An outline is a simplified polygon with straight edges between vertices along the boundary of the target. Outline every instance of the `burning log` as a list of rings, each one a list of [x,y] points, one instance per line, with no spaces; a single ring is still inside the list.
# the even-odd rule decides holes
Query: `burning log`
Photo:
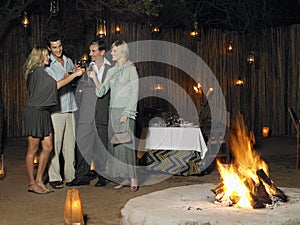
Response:
[[[271,192],[270,194],[275,197],[279,198],[281,202],[286,202],[288,201],[288,197],[285,195],[283,191],[276,187],[276,186],[273,182],[266,174],[264,171],[265,170],[260,169],[262,170],[257,171],[257,174],[265,184],[266,185],[268,185],[269,189]]]
[[[288,197],[278,188],[275,185],[262,169],[257,171],[257,175],[259,179],[259,183],[256,186],[254,179],[248,179],[243,183],[247,188],[249,192],[249,197],[248,199],[252,207],[252,208],[256,209],[260,208],[264,208],[268,205],[272,205],[279,201],[284,202],[288,201]],[[233,192],[230,196],[226,196],[226,188],[223,182],[220,182],[210,190],[216,195],[215,200],[223,205],[231,206],[237,204],[241,200],[241,196],[237,192]],[[251,190],[251,187],[254,187],[253,190]],[[270,191],[270,193],[267,192]]]
[[[233,158],[231,164],[225,165],[218,160],[217,161],[217,167],[221,176],[221,182],[211,189],[212,192],[216,194],[215,201],[223,205],[230,206],[235,205],[241,207],[264,208],[270,205],[274,205],[278,202],[284,202],[288,201],[288,197],[278,188],[275,185],[268,175],[268,165],[260,158],[259,154],[255,151],[252,143],[247,131],[247,128],[241,115],[239,115],[235,123],[231,125],[231,128],[229,138],[230,147]]]
[[[266,204],[272,204],[272,201],[269,194],[267,192],[265,187],[262,182],[259,182],[259,185],[254,189],[254,193],[250,193],[253,200],[253,202],[251,202],[252,207],[255,208],[264,208]]]
[[[211,188],[211,191],[215,194],[217,195],[224,192],[224,185],[221,181],[220,183],[218,183],[215,187]]]

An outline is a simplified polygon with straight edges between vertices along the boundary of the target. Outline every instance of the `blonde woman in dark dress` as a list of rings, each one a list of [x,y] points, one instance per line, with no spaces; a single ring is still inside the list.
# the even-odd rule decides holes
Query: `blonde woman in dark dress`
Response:
[[[124,179],[120,183],[113,188],[120,189],[130,184],[130,192],[136,192],[138,189],[138,180],[135,165],[136,160],[134,136],[135,128],[135,123],[137,112],[138,93],[139,91],[138,74],[135,66],[128,60],[129,52],[128,46],[126,42],[117,40],[113,43],[111,50],[112,60],[116,62],[115,66],[109,69],[105,80],[103,84],[100,84],[96,76],[92,72],[91,77],[94,81],[96,88],[96,94],[99,98],[103,96],[110,90],[109,120],[108,131],[108,139],[109,143],[108,147],[108,151],[113,157],[108,157],[106,171],[110,177],[114,179],[120,178]],[[125,125],[128,127],[128,131],[132,137],[132,141],[128,143],[115,145],[110,143],[115,131],[117,131],[121,125]]]
[[[24,75],[25,75],[27,91],[25,109],[24,108],[23,119],[22,134],[27,137],[28,144],[26,158],[26,166],[28,178],[28,192],[32,192],[38,194],[46,194],[51,192],[44,184],[42,179],[49,156],[50,152],[52,151],[53,133],[53,129],[49,109],[51,107],[58,104],[57,93],[57,89],[58,89],[66,85],[76,77],[82,75],[83,70],[78,70],[70,75],[66,75],[61,81],[56,81],[47,74],[44,69],[44,66],[48,64],[50,59],[48,51],[46,47],[36,47],[31,52],[24,65]],[[42,147],[39,159],[39,162],[37,170],[36,177],[34,177],[34,164],[33,159],[39,148],[40,143]]]

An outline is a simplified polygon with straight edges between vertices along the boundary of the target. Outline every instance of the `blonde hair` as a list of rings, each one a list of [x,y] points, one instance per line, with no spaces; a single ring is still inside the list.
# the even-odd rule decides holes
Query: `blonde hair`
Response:
[[[129,49],[127,43],[124,41],[122,41],[118,40],[114,42],[111,47],[114,48],[112,47],[117,47],[123,55],[123,57],[122,57],[124,62],[126,62],[128,60],[129,56]]]
[[[28,74],[36,68],[39,67],[43,67],[44,65],[44,59],[48,52],[48,49],[45,47],[35,47],[31,52],[28,57],[23,66],[25,80],[27,80],[28,76]]]

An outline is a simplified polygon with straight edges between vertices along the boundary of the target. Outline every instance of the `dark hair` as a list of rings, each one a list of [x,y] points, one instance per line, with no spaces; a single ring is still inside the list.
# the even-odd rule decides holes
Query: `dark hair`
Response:
[[[104,40],[102,39],[96,39],[92,41],[91,41],[90,45],[98,45],[98,50],[100,51],[105,50],[106,52],[106,44]]]
[[[49,35],[47,39],[47,46],[50,47],[50,42],[55,42],[59,40],[63,40],[62,39],[60,35],[56,33],[53,33]]]

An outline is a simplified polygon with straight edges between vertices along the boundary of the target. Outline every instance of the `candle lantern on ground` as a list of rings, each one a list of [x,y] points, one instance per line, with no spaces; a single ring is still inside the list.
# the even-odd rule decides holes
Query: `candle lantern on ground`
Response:
[[[35,167],[39,166],[38,165],[39,159],[39,154],[36,154],[34,157],[33,162]]]
[[[270,129],[271,128],[267,126],[263,126],[262,129],[262,136],[266,138],[267,137],[269,137]]]
[[[83,213],[81,199],[79,193],[80,192],[76,189],[70,189],[72,190],[68,190],[65,203],[64,220],[64,224],[67,225],[75,225],[73,224],[80,225],[84,225]]]

